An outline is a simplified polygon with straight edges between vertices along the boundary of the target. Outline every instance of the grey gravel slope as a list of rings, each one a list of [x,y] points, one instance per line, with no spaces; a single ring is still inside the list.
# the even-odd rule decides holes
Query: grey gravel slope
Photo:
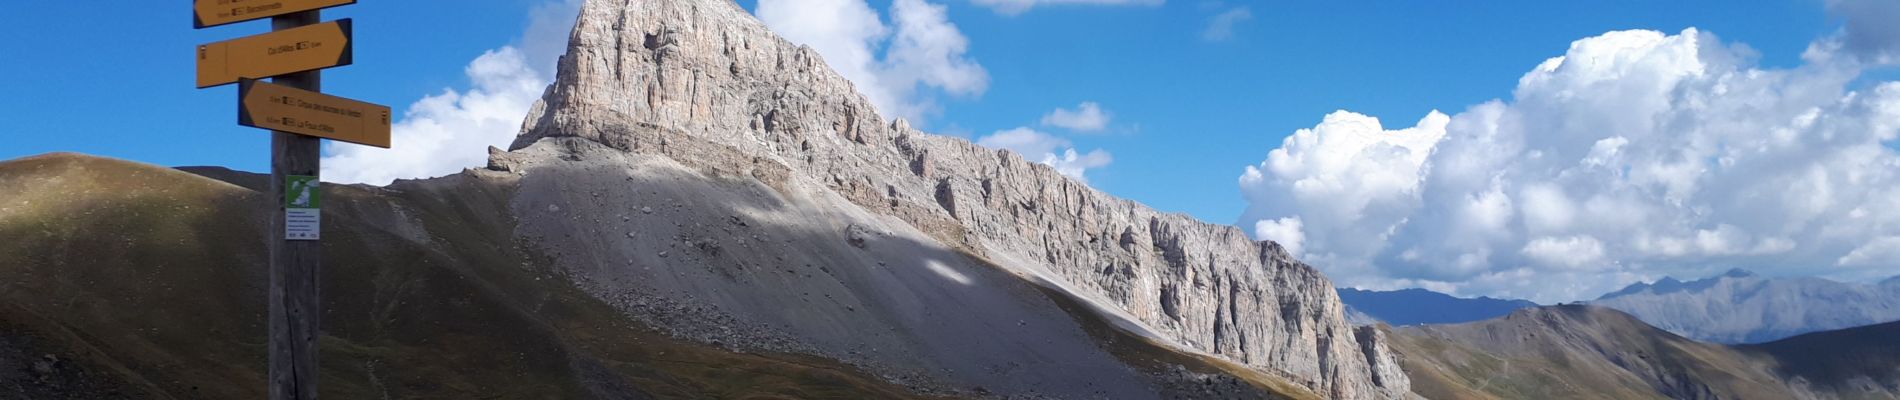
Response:
[[[564,152],[576,159],[515,168],[526,172],[513,207],[522,218],[517,234],[546,245],[550,255],[581,288],[642,319],[684,335],[743,350],[807,352],[856,364],[894,381],[959,393],[1037,394],[1071,398],[1159,398],[1147,378],[1100,349],[1072,319],[1027,283],[943,246],[898,220],[865,212],[830,193],[783,187],[783,192],[752,180],[710,177],[665,158],[628,154],[582,141],[554,142],[532,149]]]

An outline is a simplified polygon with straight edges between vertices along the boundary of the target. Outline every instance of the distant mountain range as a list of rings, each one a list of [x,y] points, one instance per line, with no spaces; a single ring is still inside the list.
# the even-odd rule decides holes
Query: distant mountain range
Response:
[[[1754,273],[1741,269],[1731,269],[1723,274],[1715,277],[1689,282],[1683,282],[1672,277],[1665,277],[1653,283],[1637,282],[1617,291],[1600,296],[1598,300],[1613,298],[1646,293],[1665,294],[1689,291],[1700,291],[1705,290],[1715,285],[1723,278],[1745,279],[1758,277]]]
[[[1762,343],[1805,333],[1900,321],[1900,275],[1875,284],[1846,283],[1811,277],[1767,278],[1736,268],[1714,277],[1685,282],[1669,276],[1654,282],[1633,284],[1587,303],[1620,310],[1664,330],[1693,339],[1719,343]],[[1337,289],[1352,324],[1365,325],[1382,322],[1397,326],[1462,323],[1491,319],[1538,305],[1528,301],[1485,297],[1462,298],[1418,288],[1393,291],[1373,291],[1346,288]]]
[[[1722,343],[1759,343],[1811,332],[1860,326],[1900,320],[1900,277],[1876,284],[1846,283],[1811,277],[1766,278],[1738,269],[1713,277],[1685,282],[1672,278],[1664,278],[1653,283],[1638,283],[1604,296],[1589,303],[1627,312],[1656,327],[1694,339]]]
[[[1388,331],[1417,394],[1435,399],[1869,399],[1900,397],[1900,380],[1895,379],[1900,360],[1900,322],[1809,334],[1764,344],[1729,346],[1698,342],[1651,327],[1623,312],[1601,307],[1574,304],[1523,309],[1502,318],[1472,323],[1395,328]]]
[[[1408,289],[1393,291],[1372,291],[1349,288],[1337,289],[1341,300],[1347,305],[1349,318],[1356,324],[1370,324],[1366,317],[1397,326],[1458,323],[1477,321],[1505,316],[1513,311],[1538,306],[1527,300],[1499,299],[1487,297],[1471,298],[1460,298],[1423,289]]]

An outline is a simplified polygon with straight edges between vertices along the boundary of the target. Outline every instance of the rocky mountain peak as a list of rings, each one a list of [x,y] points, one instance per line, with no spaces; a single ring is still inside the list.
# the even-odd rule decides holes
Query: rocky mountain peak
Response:
[[[1601,296],[1596,300],[1604,300],[1636,294],[1646,293],[1653,294],[1665,294],[1688,291],[1701,291],[1715,286],[1726,280],[1742,280],[1760,278],[1754,272],[1739,268],[1733,268],[1722,274],[1702,279],[1684,282],[1673,277],[1666,276],[1652,283],[1636,282],[1621,289]]]
[[[1765,278],[1743,269],[1732,269],[1722,274],[1687,282],[1666,278],[1650,286],[1639,283],[1591,302],[1596,305],[1614,308],[1630,313],[1659,328],[1700,340],[1724,343],[1757,343],[1780,339],[1803,333],[1890,321],[1900,316],[1900,287],[1890,283],[1878,284],[1839,282],[1813,277],[1791,277]]]
[[[629,154],[662,156],[710,174],[756,180],[768,187],[817,187],[871,213],[912,225],[936,241],[1098,308],[1125,323],[1123,327],[1176,346],[1263,370],[1331,398],[1398,398],[1409,394],[1409,384],[1377,331],[1353,329],[1330,282],[1321,273],[1286,254],[1277,244],[1254,241],[1236,227],[1206,223],[1108,195],[1011,152],[983,148],[963,139],[921,133],[902,120],[886,123],[872,105],[814,51],[779,38],[747,12],[728,0],[589,1],[583,6],[554,83],[533,109],[511,151],[491,154],[490,170],[517,171],[590,153],[535,150],[583,139]]]

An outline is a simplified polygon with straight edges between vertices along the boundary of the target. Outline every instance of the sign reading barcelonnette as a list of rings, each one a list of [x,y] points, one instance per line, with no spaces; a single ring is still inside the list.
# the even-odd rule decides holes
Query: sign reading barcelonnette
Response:
[[[194,0],[194,26],[199,29],[215,26],[248,21],[294,13],[344,5],[354,4],[357,0]]]
[[[320,9],[356,3],[356,0],[193,0],[193,26],[200,28],[271,18],[272,32],[197,46],[197,85],[200,89],[239,82],[238,124],[271,130],[272,176],[268,198],[273,212],[269,228],[268,351],[269,398],[273,400],[316,400],[321,303],[319,285],[322,266],[322,185],[319,177],[321,140],[325,138],[385,148],[391,147],[390,108],[321,93],[321,70],[353,64],[352,22],[348,19],[322,23]]]

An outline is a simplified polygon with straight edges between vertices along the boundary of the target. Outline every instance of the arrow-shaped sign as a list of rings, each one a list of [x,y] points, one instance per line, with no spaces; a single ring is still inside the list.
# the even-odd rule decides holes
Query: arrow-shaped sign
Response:
[[[201,45],[197,51],[198,67],[197,86],[203,88],[233,83],[243,78],[258,79],[352,64],[352,26],[350,18],[337,21],[272,32],[238,39]]]
[[[239,125],[288,132],[385,148],[391,147],[390,107],[363,102],[251,79],[244,79],[240,81],[239,108]]]
[[[194,0],[194,27],[198,29],[283,15],[344,5],[354,4],[357,0]]]

